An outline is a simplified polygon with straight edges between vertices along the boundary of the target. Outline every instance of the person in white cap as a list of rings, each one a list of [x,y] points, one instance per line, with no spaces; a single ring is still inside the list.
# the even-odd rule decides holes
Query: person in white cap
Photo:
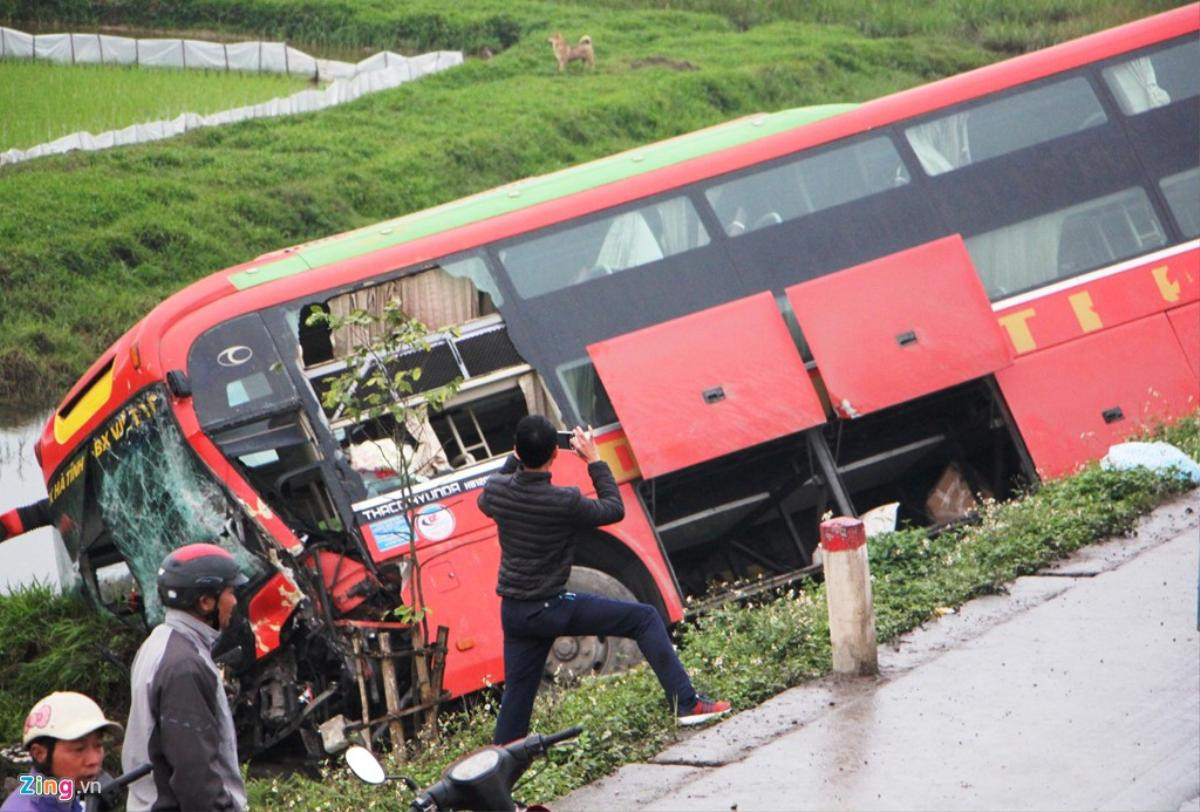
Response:
[[[25,719],[23,742],[33,761],[34,771],[26,776],[0,807],[0,812],[78,812],[83,808],[79,793],[80,787],[100,777],[105,749],[104,737],[107,732],[119,737],[123,732],[122,725],[107,719],[98,704],[84,694],[73,692],[55,692],[38,701]],[[46,784],[44,779],[56,779],[53,785]],[[46,792],[48,786],[54,786],[54,792]]]

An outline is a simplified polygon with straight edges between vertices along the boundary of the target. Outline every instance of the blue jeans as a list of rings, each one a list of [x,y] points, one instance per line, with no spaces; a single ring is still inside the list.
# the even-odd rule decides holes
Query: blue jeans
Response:
[[[567,594],[544,600],[528,601],[502,598],[501,618],[504,635],[505,687],[493,739],[497,745],[527,736],[534,699],[542,679],[546,658],[555,639],[560,636],[592,635],[633,638],[664,688],[668,704],[675,710],[692,708],[697,695],[672,645],[665,626],[658,612],[647,604],[616,600],[596,595],[581,593],[571,597]]]

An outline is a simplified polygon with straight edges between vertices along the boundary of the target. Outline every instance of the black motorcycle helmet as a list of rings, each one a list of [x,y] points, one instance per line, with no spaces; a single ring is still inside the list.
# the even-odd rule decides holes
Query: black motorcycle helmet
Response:
[[[237,587],[247,583],[247,579],[240,571],[231,553],[215,544],[207,543],[193,543],[169,553],[158,570],[157,585],[159,596],[164,606],[180,609],[189,609],[195,606],[201,597],[208,594],[217,595],[227,586]]]

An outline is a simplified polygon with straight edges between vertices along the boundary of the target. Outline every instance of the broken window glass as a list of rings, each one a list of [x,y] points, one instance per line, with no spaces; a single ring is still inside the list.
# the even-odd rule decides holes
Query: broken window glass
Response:
[[[188,447],[179,428],[168,412],[166,393],[156,387],[144,391],[113,416],[93,438],[88,453],[88,474],[104,532],[128,563],[142,595],[146,620],[152,626],[164,617],[156,586],[157,570],[168,553],[186,544],[200,542],[216,543],[233,554],[244,573],[252,577],[262,571],[265,565],[251,554],[229,530],[237,511],[234,505]]]

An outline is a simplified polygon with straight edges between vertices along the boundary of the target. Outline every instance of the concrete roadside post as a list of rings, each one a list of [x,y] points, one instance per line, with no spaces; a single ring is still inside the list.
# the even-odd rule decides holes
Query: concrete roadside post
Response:
[[[872,675],[878,673],[878,665],[875,624],[865,529],[861,520],[847,517],[837,517],[820,523],[820,542],[822,546],[834,672],[856,675]]]

